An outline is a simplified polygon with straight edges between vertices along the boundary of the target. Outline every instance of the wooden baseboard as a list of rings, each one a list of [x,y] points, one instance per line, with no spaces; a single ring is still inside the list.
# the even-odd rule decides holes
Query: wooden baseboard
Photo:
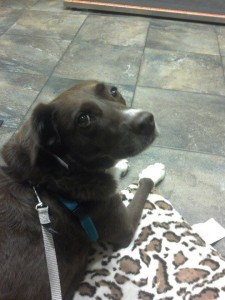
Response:
[[[138,0],[135,2],[132,0],[129,1],[130,5],[127,4],[128,1],[118,0],[107,1],[102,0],[98,1],[84,0],[64,0],[64,6],[68,8],[72,8],[94,10],[122,13],[131,14],[146,15],[160,17],[180,19],[205,22],[220,23],[225,24],[225,0],[224,3],[224,7],[222,7],[221,12],[218,13],[220,7],[218,8],[215,7],[211,9],[211,7],[203,5],[202,12],[199,6],[194,10],[195,7],[190,7],[184,11],[185,5],[181,5],[180,7],[174,8],[174,4],[170,10],[169,5],[169,1],[165,8],[163,4],[159,7],[151,6],[151,1],[155,0],[149,0],[149,6],[143,6],[143,2],[145,5],[147,0],[143,0],[142,5],[136,5],[140,3]],[[187,8],[187,0],[185,0],[186,7]],[[158,2],[160,5],[161,1],[159,0]],[[132,6],[131,3],[135,3]],[[169,0],[172,1],[173,4],[173,0]],[[218,0],[216,1],[222,1]]]

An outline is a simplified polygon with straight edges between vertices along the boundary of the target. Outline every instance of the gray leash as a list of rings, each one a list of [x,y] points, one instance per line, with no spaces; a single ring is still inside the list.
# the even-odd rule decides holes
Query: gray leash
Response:
[[[37,198],[38,202],[38,203],[35,208],[38,212],[40,223],[41,225],[44,244],[46,259],[49,279],[51,292],[51,299],[54,300],[62,300],[62,296],[61,289],[59,273],[56,255],[54,244],[54,242],[52,234],[46,230],[46,228],[42,225],[50,224],[51,222],[49,217],[48,206],[45,206],[40,199],[37,192],[35,188],[33,186],[33,189]]]

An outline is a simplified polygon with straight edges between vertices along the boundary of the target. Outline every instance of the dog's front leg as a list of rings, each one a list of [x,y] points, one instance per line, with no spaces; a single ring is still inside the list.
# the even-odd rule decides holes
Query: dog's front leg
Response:
[[[133,199],[127,208],[129,217],[129,220],[132,226],[133,231],[132,235],[135,232],[139,221],[148,195],[151,191],[154,186],[162,180],[165,176],[165,167],[163,164],[157,163],[156,164],[148,166],[147,168],[142,171],[139,175],[139,185],[138,189],[135,194]]]
[[[94,219],[94,221],[98,230],[100,238],[104,241],[106,241],[114,244],[117,249],[127,247],[133,239],[134,234],[136,230],[147,198],[153,187],[160,181],[164,178],[165,174],[165,168],[163,164],[155,164],[151,165],[142,171],[139,175],[139,186],[130,204],[126,208],[120,197],[118,193],[108,201],[103,211],[102,206],[99,208],[100,212],[104,211],[102,218],[98,218]]]

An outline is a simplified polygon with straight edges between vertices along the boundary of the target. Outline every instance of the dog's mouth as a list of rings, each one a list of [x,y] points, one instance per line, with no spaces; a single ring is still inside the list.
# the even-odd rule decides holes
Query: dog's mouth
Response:
[[[93,151],[85,154],[82,151],[76,154],[75,157],[67,156],[70,166],[70,170],[72,171],[78,168],[83,168],[89,170],[89,171],[94,170],[98,170],[107,169],[115,165],[116,161],[126,158],[135,156],[142,152],[150,146],[158,135],[157,131],[155,131],[150,135],[146,135],[140,136],[132,135],[132,138],[128,133],[120,140],[114,142],[109,149],[100,149],[96,152],[93,148]]]
[[[154,133],[148,136],[140,136],[137,138],[130,139],[128,143],[123,143],[122,148],[120,147],[115,147],[115,156],[119,159],[121,159],[138,155],[139,154],[148,148],[154,141],[158,134],[159,133],[155,132]]]

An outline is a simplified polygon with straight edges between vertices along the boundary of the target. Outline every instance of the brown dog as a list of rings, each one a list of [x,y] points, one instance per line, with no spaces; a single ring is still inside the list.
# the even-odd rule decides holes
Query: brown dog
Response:
[[[71,299],[75,290],[83,275],[90,244],[90,239],[80,224],[79,219],[70,212],[61,202],[62,197],[72,202],[76,201],[82,207],[82,211],[91,218],[97,230],[100,240],[110,242],[119,247],[126,247],[130,242],[136,229],[147,196],[153,186],[153,182],[145,178],[140,180],[140,187],[128,208],[123,205],[119,196],[116,192],[116,181],[111,168],[121,159],[138,154],[151,144],[155,136],[155,124],[153,114],[143,111],[126,108],[124,100],[115,87],[109,87],[102,83],[90,81],[75,86],[63,93],[49,104],[40,104],[35,108],[31,117],[3,148],[2,154],[7,166],[0,168],[0,299],[9,300],[45,300],[51,297],[40,223],[34,206],[38,204],[31,186],[36,186],[42,199],[50,208],[52,225],[56,233],[54,237],[63,294],[63,299]]]

